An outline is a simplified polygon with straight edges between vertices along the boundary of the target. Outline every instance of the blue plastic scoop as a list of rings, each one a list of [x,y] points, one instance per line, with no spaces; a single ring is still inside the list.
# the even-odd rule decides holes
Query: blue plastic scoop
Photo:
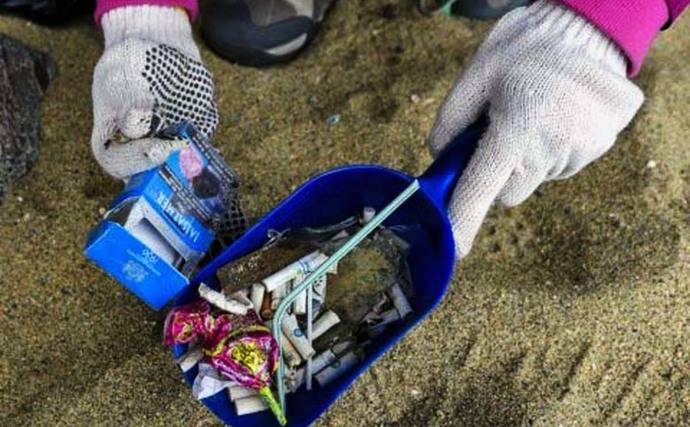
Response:
[[[372,363],[432,312],[444,295],[452,275],[455,262],[454,240],[447,213],[447,203],[458,179],[468,162],[484,129],[483,124],[475,124],[457,137],[422,176],[416,178],[392,169],[375,165],[357,165],[335,168],[310,179],[253,226],[240,238],[204,267],[194,279],[189,291],[176,301],[176,305],[187,303],[197,297],[196,288],[200,282],[217,283],[216,271],[230,262],[261,248],[269,239],[269,231],[322,226],[339,222],[342,218],[358,214],[364,206],[375,207],[379,220],[389,214],[382,225],[404,231],[397,233],[410,244],[408,260],[415,297],[410,300],[414,314],[395,324],[366,347],[366,354],[359,364],[325,387],[316,386],[310,391],[300,390],[285,397],[288,426],[308,426],[318,418]],[[202,401],[222,421],[235,427],[278,426],[277,421],[269,411],[238,417],[226,393],[219,393]],[[196,367],[184,374],[190,387],[197,373]],[[176,358],[187,352],[185,346],[174,346],[173,353]],[[399,207],[386,209],[394,201]]]

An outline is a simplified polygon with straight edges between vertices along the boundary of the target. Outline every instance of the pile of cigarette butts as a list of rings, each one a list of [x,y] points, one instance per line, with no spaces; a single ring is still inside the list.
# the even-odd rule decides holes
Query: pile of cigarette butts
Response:
[[[409,282],[404,273],[388,278],[366,297],[366,306],[356,313],[367,313],[362,317],[354,319],[344,310],[339,310],[338,301],[327,300],[327,288],[341,286],[337,280],[339,265],[335,264],[308,289],[300,292],[281,320],[273,317],[285,297],[310,274],[329,258],[330,254],[347,240],[351,234],[375,216],[375,209],[366,206],[361,214],[331,226],[298,230],[294,233],[288,233],[283,245],[295,247],[289,235],[301,237],[302,252],[291,252],[287,257],[277,258],[269,253],[263,254],[275,262],[283,261],[279,270],[260,277],[243,277],[247,286],[236,283],[227,287],[221,276],[221,292],[203,283],[197,288],[201,301],[211,307],[209,317],[202,320],[202,330],[210,322],[216,325],[223,316],[250,317],[257,320],[257,326],[240,332],[253,336],[271,330],[272,322],[280,321],[280,352],[286,377],[250,384],[238,380],[233,371],[229,374],[213,359],[221,350],[218,343],[228,344],[225,340],[211,339],[211,346],[205,340],[187,340],[190,350],[176,361],[185,373],[198,365],[198,373],[192,388],[196,398],[203,399],[226,390],[239,416],[271,409],[275,412],[273,396],[267,396],[265,386],[282,380],[288,393],[294,393],[303,386],[310,391],[314,380],[321,387],[325,387],[359,363],[365,355],[368,343],[382,334],[393,324],[411,315],[413,310],[408,300]],[[388,229],[381,227],[370,239],[377,239],[382,234],[395,244],[389,244],[401,264],[400,271],[407,271],[403,265],[408,244]],[[237,331],[231,328],[224,332],[234,340],[239,338]],[[258,356],[270,360],[270,349]],[[185,325],[180,331],[188,331],[198,326]],[[360,289],[358,284],[344,290],[349,292]],[[269,370],[274,377],[278,363]],[[342,295],[344,291],[333,289],[333,294]],[[179,340],[168,340],[167,344],[184,342]],[[170,321],[166,321],[166,331],[171,328]],[[235,324],[247,325],[252,322],[242,321]],[[276,242],[270,242],[261,252]],[[274,346],[279,346],[271,334]],[[341,269],[347,257],[340,262]],[[269,265],[268,270],[277,266]]]

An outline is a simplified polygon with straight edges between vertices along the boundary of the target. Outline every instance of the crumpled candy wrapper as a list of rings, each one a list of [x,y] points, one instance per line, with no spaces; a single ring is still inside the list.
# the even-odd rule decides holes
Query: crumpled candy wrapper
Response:
[[[185,344],[198,338],[205,355],[204,361],[217,370],[223,378],[229,380],[228,386],[233,384],[258,390],[281,424],[285,425],[287,421],[281,407],[274,397],[270,387],[273,376],[278,367],[279,359],[279,349],[276,341],[267,327],[263,325],[255,312],[251,309],[246,315],[224,314],[214,317],[211,312],[209,303],[203,300],[175,308],[168,314],[165,324],[164,338],[166,345]],[[225,388],[224,384],[218,382],[223,380],[209,373],[209,367],[205,367],[202,375],[201,367],[205,364],[200,364],[200,373],[195,382],[195,396],[203,395],[207,397]]]
[[[200,335],[204,336],[209,326],[205,323],[213,319],[210,315],[210,306],[206,301],[200,300],[193,303],[175,308],[168,313],[164,327],[164,343],[169,346],[177,344],[186,344],[190,342]]]

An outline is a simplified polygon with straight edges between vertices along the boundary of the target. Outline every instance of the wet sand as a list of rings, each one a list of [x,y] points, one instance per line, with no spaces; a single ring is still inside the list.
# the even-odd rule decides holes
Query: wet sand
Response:
[[[690,18],[686,16],[658,40],[638,81],[648,97],[644,107],[607,156],[571,180],[546,184],[524,206],[491,212],[471,255],[458,265],[453,285],[440,308],[356,383],[318,424],[322,426],[673,425],[690,425],[690,120],[690,74],[687,69],[690,44]],[[32,172],[11,189],[0,209],[0,322],[0,425],[215,425],[214,417],[190,396],[161,341],[161,314],[154,313],[82,257],[83,238],[121,186],[102,173],[90,154],[91,74],[102,50],[100,34],[86,18],[61,29],[42,28],[19,19],[2,17],[0,31],[52,52],[61,73],[45,98],[43,120],[44,138],[39,162]],[[294,63],[264,71],[231,65],[204,49],[203,56],[217,79],[222,125],[215,142],[244,179],[243,202],[250,216],[260,216],[313,173],[343,163],[376,162],[418,174],[431,160],[423,144],[437,108],[459,69],[465,67],[490,25],[476,21],[421,18],[407,2],[340,1],[310,49]],[[341,115],[339,124],[327,124],[328,116]]]

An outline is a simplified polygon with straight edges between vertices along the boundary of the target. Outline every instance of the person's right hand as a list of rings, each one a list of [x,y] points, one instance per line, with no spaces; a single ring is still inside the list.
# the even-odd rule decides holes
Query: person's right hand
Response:
[[[449,142],[483,114],[488,114],[490,123],[468,165],[460,178],[450,201],[449,213],[456,244],[456,254],[460,259],[469,253],[474,239],[488,211],[494,202],[510,207],[523,203],[543,182],[570,177],[603,155],[613,146],[620,131],[631,121],[644,99],[642,92],[626,75],[626,60],[620,49],[597,28],[583,18],[556,1],[538,0],[528,7],[519,8],[504,16],[497,24],[479,49],[467,70],[460,75],[441,107],[428,140],[432,152],[436,157]]]
[[[182,121],[190,121],[205,137],[211,137],[218,124],[218,113],[215,100],[215,91],[211,74],[201,61],[199,51],[193,39],[188,15],[181,9],[146,5],[122,7],[108,12],[100,19],[105,38],[105,50],[95,69],[92,88],[94,121],[91,143],[95,158],[105,171],[114,177],[122,179],[159,165],[172,153],[184,145],[184,141],[166,140],[153,137],[156,132],[166,126]]]

